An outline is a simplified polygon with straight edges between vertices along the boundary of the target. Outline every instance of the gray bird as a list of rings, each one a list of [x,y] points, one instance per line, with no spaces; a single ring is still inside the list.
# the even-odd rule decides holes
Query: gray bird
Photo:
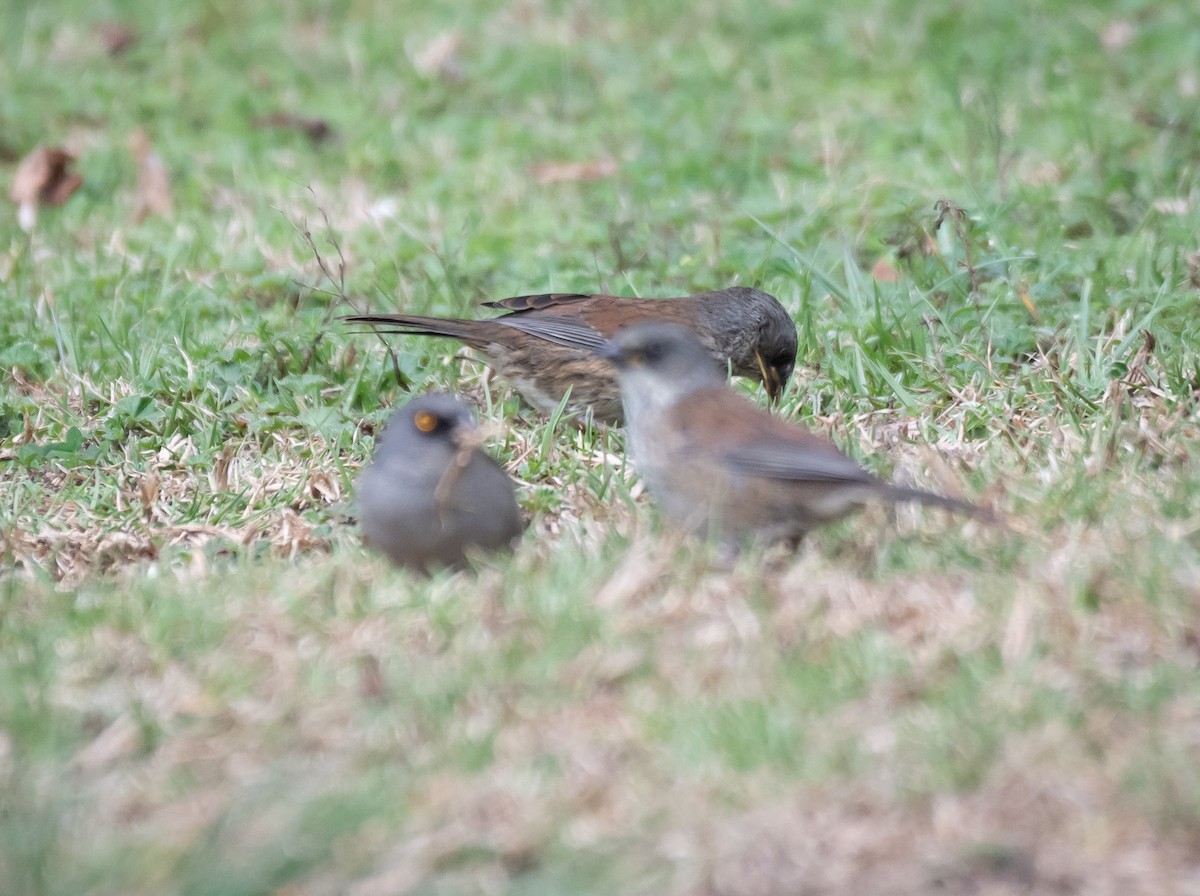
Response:
[[[365,544],[384,553],[393,563],[424,572],[438,566],[463,567],[473,551],[509,549],[522,532],[522,525],[511,480],[501,467],[480,449],[473,414],[457,396],[437,393],[420,396],[395,412],[358,484],[357,497],[360,525]]]
[[[549,415],[570,390],[569,412],[582,414],[590,410],[597,422],[621,423],[621,401],[613,367],[598,354],[607,340],[624,327],[650,321],[667,321],[686,326],[697,335],[709,354],[712,367],[763,382],[771,402],[777,401],[794,369],[798,343],[795,324],[775,297],[756,289],[738,286],[668,300],[592,294],[552,294],[520,296],[484,304],[507,313],[485,320],[437,318],[403,314],[360,315],[343,318],[350,323],[367,323],[382,333],[420,334],[455,338],[481,353],[499,376],[510,382],[533,407]]]
[[[650,491],[669,518],[688,529],[734,542],[749,534],[796,543],[812,528],[841,518],[871,500],[914,501],[980,516],[981,510],[965,502],[916,489],[892,485],[874,477],[824,439],[772,415],[730,389],[701,344],[687,329],[666,322],[636,325],[619,332],[604,351],[617,366],[630,452]]]

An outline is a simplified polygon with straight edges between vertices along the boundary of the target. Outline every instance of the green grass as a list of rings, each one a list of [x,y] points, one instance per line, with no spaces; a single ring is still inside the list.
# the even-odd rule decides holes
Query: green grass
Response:
[[[0,891],[6,894],[659,893],[1086,891],[1170,892],[1193,868],[1200,816],[1195,750],[1200,552],[1197,397],[1200,381],[1199,28],[1187,3],[862,4],[654,3],[108,2],[11,3],[0,12],[0,177],[37,144],[69,146],[85,184],[62,208],[43,208],[31,234],[0,208]],[[622,463],[622,438],[540,419],[446,342],[396,339],[396,366],[413,391],[456,388],[476,403],[534,521],[518,552],[471,574],[416,580],[365,554],[349,521],[355,476],[402,391],[379,340],[345,331],[335,316],[363,309],[475,315],[480,300],[554,289],[673,296],[738,282],[775,293],[798,323],[801,357],[780,412],[828,435],[875,471],[962,493],[997,509],[1011,524],[994,530],[932,512],[874,510],[820,532],[795,556],[754,548],[730,563],[664,529]],[[138,222],[131,132],[143,128],[171,174],[174,214]],[[335,133],[323,142],[254,121],[279,112],[325,120]],[[111,58],[92,29],[114,19],[136,27],[138,44]],[[611,164],[597,179],[553,181],[556,164]],[[451,31],[460,42],[440,68],[426,66],[425,49]]]

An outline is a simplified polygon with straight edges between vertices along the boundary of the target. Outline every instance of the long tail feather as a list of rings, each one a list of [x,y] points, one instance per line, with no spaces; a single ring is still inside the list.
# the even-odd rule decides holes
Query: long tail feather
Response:
[[[958,499],[911,487],[887,485],[879,491],[881,496],[893,502],[903,502],[914,501],[930,506],[940,507],[955,512],[990,521],[994,519],[992,512],[986,508]]]
[[[347,323],[357,323],[370,325],[380,332],[389,333],[438,336],[458,339],[470,345],[481,344],[481,331],[487,327],[488,321],[473,321],[450,318],[440,318],[411,315],[372,314],[349,316],[340,319]]]

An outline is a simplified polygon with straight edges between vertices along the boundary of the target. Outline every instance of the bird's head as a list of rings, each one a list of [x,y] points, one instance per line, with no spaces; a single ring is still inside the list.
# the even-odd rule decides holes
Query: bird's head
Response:
[[[616,365],[627,415],[638,406],[649,404],[665,406],[696,390],[724,384],[724,374],[691,330],[677,324],[655,322],[635,325],[620,330],[604,347],[601,355]]]
[[[403,409],[403,420],[410,433],[419,439],[448,444],[458,448],[476,445],[477,428],[474,416],[466,404],[454,395],[439,393],[431,393],[415,399]]]
[[[710,314],[718,321],[728,318],[725,328],[736,332],[739,320],[757,323],[752,342],[741,342],[732,357],[735,374],[761,379],[772,404],[778,401],[793,372],[798,349],[798,338],[795,323],[781,303],[773,296],[755,288],[736,286],[714,294],[723,296],[724,300],[719,303],[710,302]]]

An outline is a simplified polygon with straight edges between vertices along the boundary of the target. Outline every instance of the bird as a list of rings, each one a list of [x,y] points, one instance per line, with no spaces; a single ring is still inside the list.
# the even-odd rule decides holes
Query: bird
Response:
[[[773,414],[735,392],[713,368],[702,345],[689,330],[671,323],[644,323],[621,330],[603,352],[617,367],[625,416],[626,442],[635,466],[667,518],[685,529],[735,546],[751,536],[798,546],[806,533],[818,526],[840,519],[866,503],[877,500],[892,502],[913,501],[979,516],[987,515],[979,508],[962,500],[885,482],[866,471],[827,440]]]
[[[796,326],[777,298],[755,288],[735,286],[673,299],[636,298],[595,294],[554,293],[513,297],[483,304],[487,307],[507,312],[491,319],[476,320],[397,314],[371,314],[348,316],[342,320],[373,326],[378,332],[431,335],[455,338],[481,353],[499,377],[511,383],[531,406],[547,415],[553,413],[570,390],[567,412],[580,417],[590,411],[595,421],[619,425],[623,414],[613,366],[597,352],[623,327],[649,321],[670,321],[692,329],[710,357],[709,364],[716,370],[762,381],[772,404],[777,401],[793,372],[798,346]]]
[[[479,435],[472,412],[457,395],[427,392],[396,411],[379,439],[374,455],[357,483],[357,503],[360,527],[365,544],[385,554],[395,565],[427,573],[438,567],[461,568],[469,564],[470,555],[478,551],[498,551],[511,547],[524,529],[511,480],[495,460],[479,448]]]

